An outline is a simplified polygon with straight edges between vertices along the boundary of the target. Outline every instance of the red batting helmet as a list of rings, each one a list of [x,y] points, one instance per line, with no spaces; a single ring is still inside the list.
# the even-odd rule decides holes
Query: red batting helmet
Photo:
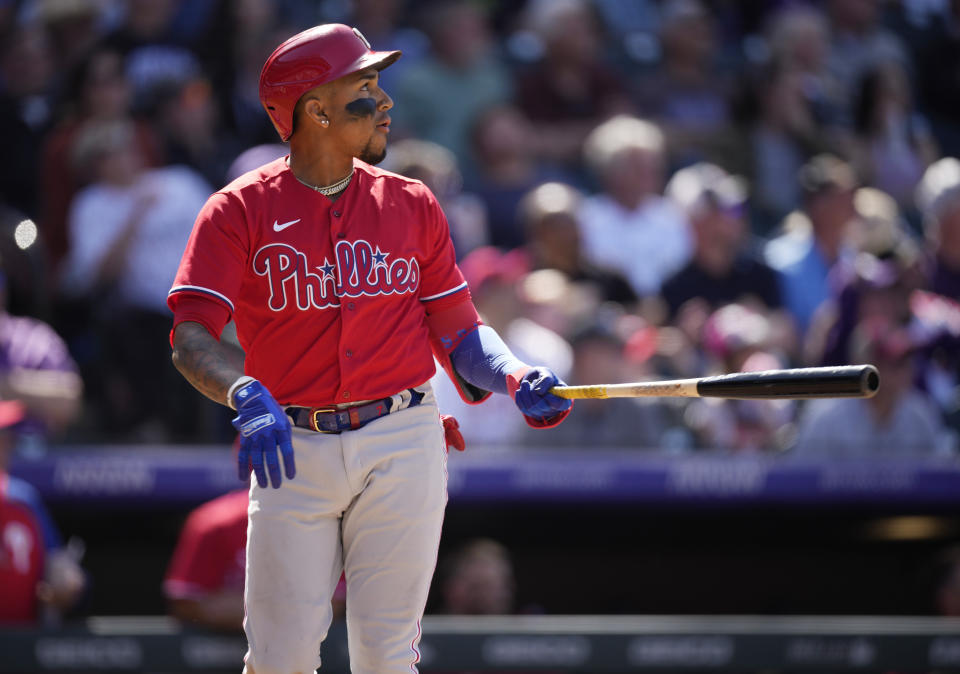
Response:
[[[370,67],[381,70],[396,61],[401,55],[400,51],[377,52],[373,50],[364,36],[355,28],[340,24],[323,24],[304,31],[288,39],[276,48],[266,61],[261,72],[259,84],[259,97],[282,140],[287,141],[293,133],[293,111],[300,97],[311,89],[349,74]]]

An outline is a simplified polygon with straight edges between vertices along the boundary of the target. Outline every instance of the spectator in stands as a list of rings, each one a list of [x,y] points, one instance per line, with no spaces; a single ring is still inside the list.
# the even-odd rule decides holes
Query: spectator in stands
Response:
[[[77,190],[85,184],[90,177],[76,173],[70,154],[71,149],[81,131],[89,124],[124,119],[129,115],[131,104],[131,90],[124,73],[123,57],[117,50],[106,47],[98,47],[89,53],[77,66],[67,81],[67,88],[59,107],[60,118],[56,126],[46,136],[43,147],[40,184],[44,197],[40,223],[51,269],[55,275],[68,250],[69,242],[67,223],[70,204]],[[135,141],[148,167],[161,164],[162,153],[159,139],[151,126],[144,121],[134,120]]]
[[[906,69],[895,60],[873,65],[862,75],[853,107],[854,148],[853,163],[861,180],[890,194],[902,208],[912,209],[915,189],[926,167],[936,159],[938,151],[927,122],[915,108]]]
[[[881,63],[896,62],[907,68],[910,64],[907,51],[901,39],[881,24],[881,3],[877,0],[827,0],[826,10],[830,23],[831,44],[828,59],[828,67],[839,85],[839,92],[846,95],[844,116],[849,126],[853,116],[853,96],[862,77],[872,68]]]
[[[934,163],[927,169],[917,190],[917,204],[923,216],[923,226],[928,248],[927,277],[928,288],[934,292],[960,301],[960,160],[953,158],[944,158]]]
[[[679,408],[666,399],[642,398],[617,398],[606,400],[577,400],[577,412],[569,428],[559,429],[547,439],[529,434],[527,443],[539,443],[585,451],[603,447],[612,448],[649,449],[660,448],[662,439],[669,430],[672,450],[677,448],[678,433],[684,433],[680,419]],[[573,349],[573,369],[569,382],[574,385],[628,382],[657,379],[649,360],[655,346],[656,330],[640,322],[625,320],[606,326],[604,321],[598,321],[573,335],[570,342]],[[646,349],[628,349],[627,344],[641,330],[646,341]],[[631,334],[618,334],[632,330]]]
[[[512,562],[507,548],[497,541],[482,538],[469,541],[462,545],[441,563],[438,569],[440,604],[436,612],[453,615],[505,615],[514,613],[516,608],[516,584]]]
[[[54,49],[41,25],[29,23],[11,29],[0,41],[0,145],[3,149],[4,160],[0,166],[0,201],[37,219],[42,197],[38,192],[37,178],[39,174],[40,148],[43,137],[53,120],[54,106],[53,94],[55,85]]]
[[[700,163],[680,170],[674,174],[667,186],[666,193],[686,215],[691,224],[694,235],[694,253],[687,265],[668,278],[662,286],[662,294],[668,306],[671,316],[675,316],[683,304],[694,299],[705,301],[711,311],[729,303],[747,300],[757,301],[768,311],[779,310],[782,305],[776,274],[749,246],[747,239],[748,229],[746,214],[747,191],[742,179],[728,174],[717,165]]]
[[[806,334],[804,346],[804,361],[816,365],[839,365],[849,363],[851,356],[849,350],[850,338],[856,324],[877,315],[900,326],[911,321],[910,296],[912,291],[924,284],[919,248],[891,196],[873,188],[858,188],[854,198],[856,217],[848,224],[844,247],[848,251],[832,268],[829,274],[830,299],[819,307]]]
[[[569,166],[577,164],[581,156],[583,141],[592,128],[614,114],[631,112],[632,108],[625,87],[610,63],[604,61],[603,40],[594,7],[588,0],[533,0],[526,8],[526,24],[542,45],[543,54],[540,59],[520,72],[516,82],[516,103],[533,125],[530,138],[536,145],[539,156]]]
[[[740,400],[703,398],[691,400],[684,414],[684,420],[696,437],[695,443],[698,447],[743,452],[776,451],[783,448],[787,441],[795,409],[792,400]],[[724,305],[710,314],[703,326],[700,346],[705,357],[704,369],[699,375],[779,369],[788,366],[777,325],[763,312],[744,304]]]
[[[440,144],[453,152],[467,173],[471,172],[469,141],[469,129],[479,112],[494,105],[506,102],[511,94],[511,83],[505,67],[494,52],[488,19],[478,4],[465,0],[456,0],[452,2],[433,2],[423,8],[424,27],[430,39],[431,51],[421,62],[410,67],[398,82],[394,93],[397,106],[390,111],[397,131]]]
[[[56,624],[79,601],[86,586],[86,577],[78,562],[82,554],[78,540],[65,547],[59,532],[35,489],[27,483],[6,473],[15,446],[17,427],[25,418],[26,409],[17,401],[1,401],[0,406],[0,625],[8,623]]]
[[[184,44],[175,32],[174,20],[180,3],[176,0],[129,0],[122,15],[122,23],[104,37],[101,43],[123,54],[124,60],[124,70],[133,90],[133,100],[136,107],[149,101],[148,97],[154,86],[165,81],[180,79],[187,74],[199,74],[200,66],[197,54]]]
[[[662,5],[659,35],[662,58],[657,68],[639,82],[636,103],[640,114],[654,120],[664,130],[673,165],[683,165],[698,161],[723,159],[728,162],[733,161],[741,146],[734,131],[730,103],[733,83],[725,73],[718,70],[719,49],[714,16],[700,0],[670,0]]]
[[[388,92],[396,92],[396,86],[405,71],[422,60],[428,52],[430,45],[427,36],[415,26],[403,25],[403,13],[409,3],[399,0],[351,0],[349,15],[341,22],[357,27],[376,49],[386,51],[399,50],[403,52],[403,58],[380,72],[379,86]]]
[[[684,265],[692,255],[692,239],[688,223],[680,210],[663,195],[665,142],[661,130],[652,123],[630,116],[617,116],[596,128],[586,140],[585,158],[602,187],[602,192],[585,199],[580,215],[582,241],[587,259],[596,266],[619,272],[629,280],[635,292],[642,297],[658,293],[664,280]]]
[[[787,4],[769,18],[765,33],[769,54],[769,62],[796,74],[801,84],[800,89],[809,106],[813,119],[825,129],[836,129],[846,121],[843,117],[844,93],[839,90],[840,85],[827,66],[830,44],[829,24],[823,12],[815,6],[804,4]]]
[[[149,116],[163,143],[163,152],[167,164],[187,166],[201,175],[206,183],[217,190],[224,185],[227,171],[231,162],[243,149],[238,139],[222,124],[210,82],[205,76],[188,73],[181,77],[169,77],[153,85],[150,90]]]
[[[782,297],[801,334],[805,334],[816,310],[830,295],[827,279],[830,267],[843,255],[842,246],[849,222],[855,217],[854,198],[857,182],[854,172],[848,163],[829,155],[817,155],[803,166],[798,177],[803,196],[801,210],[791,213],[782,225],[782,233],[767,245],[765,255],[767,263],[779,273]]]
[[[529,256],[532,269],[554,269],[562,272],[573,282],[593,286],[596,290],[600,301],[617,303],[631,309],[638,299],[627,280],[618,273],[596,267],[585,260],[582,253],[578,220],[583,196],[580,191],[569,185],[556,182],[543,183],[525,195],[518,207],[527,243],[525,249]]]
[[[520,220],[519,205],[522,198],[530,190],[547,181],[570,179],[574,172],[565,172],[538,159],[536,154],[534,125],[513,105],[499,105],[482,112],[474,123],[471,134],[475,170],[468,184],[469,189],[483,200],[488,214],[489,232],[489,244],[504,249],[510,249],[526,244],[526,232]]]
[[[919,88],[921,107],[930,117],[934,132],[944,156],[960,156],[960,124],[956,124],[960,116],[960,2],[945,2],[944,11],[923,37],[914,76]]]
[[[128,121],[115,121],[91,125],[79,136],[72,152],[77,168],[91,176],[92,183],[78,193],[70,211],[71,246],[61,281],[61,292],[74,302],[85,302],[95,320],[87,319],[76,331],[102,345],[101,359],[81,363],[87,381],[103,379],[101,422],[111,433],[149,437],[158,442],[175,437],[197,437],[204,412],[212,408],[170,369],[167,336],[171,319],[164,300],[197,214],[212,190],[198,174],[185,167],[146,168],[134,140],[134,129]]]
[[[203,41],[205,73],[210,76],[223,125],[244,146],[276,142],[276,132],[263,110],[259,97],[259,77],[263,64],[276,46],[290,35],[308,27],[314,23],[316,8],[311,9],[311,21],[304,23],[301,19],[302,12],[290,10],[303,3],[272,0],[239,0],[235,2],[219,3],[220,14],[208,29]],[[199,6],[205,3],[185,3]]]
[[[882,383],[877,393],[870,399],[854,398],[811,400],[800,419],[797,442],[793,452],[797,457],[818,457],[835,459],[885,457],[929,457],[949,455],[955,451],[956,439],[945,430],[938,411],[928,399],[913,387],[916,347],[909,332],[903,327],[882,319],[862,321],[857,327],[852,338],[851,354],[853,363],[871,363],[877,366]]]
[[[799,67],[790,63],[769,62],[759,73],[749,89],[751,97],[755,99],[748,108],[748,129],[751,158],[751,165],[753,225],[756,232],[765,236],[793,210],[801,207],[803,201],[802,186],[797,183],[797,175],[809,158],[832,147],[824,125],[818,118],[813,100],[808,97],[807,74]]]
[[[30,317],[12,315],[6,311],[7,283],[5,275],[0,271],[0,401],[18,401],[24,408],[24,419],[18,426],[17,436],[22,443],[43,446],[51,438],[61,437],[66,428],[80,416],[83,400],[83,384],[77,366],[60,336],[48,324]]]
[[[73,70],[89,53],[101,37],[104,24],[104,6],[96,0],[43,0],[36,3],[38,16],[56,48],[55,52],[56,68],[60,74]]]
[[[405,139],[391,143],[388,155],[382,166],[387,169],[408,177],[423,181],[436,196],[446,216],[458,258],[461,258],[472,250],[488,243],[489,237],[486,207],[479,197],[463,189],[463,179],[456,158],[452,152],[435,143],[414,139]]]

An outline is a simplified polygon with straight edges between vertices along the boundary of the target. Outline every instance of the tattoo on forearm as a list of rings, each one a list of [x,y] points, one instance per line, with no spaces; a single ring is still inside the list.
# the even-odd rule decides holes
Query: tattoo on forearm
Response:
[[[179,324],[174,334],[174,348],[172,356],[173,363],[180,373],[199,391],[216,402],[227,405],[227,392],[231,384],[243,374],[243,357],[239,350],[219,342],[200,324],[188,321]]]

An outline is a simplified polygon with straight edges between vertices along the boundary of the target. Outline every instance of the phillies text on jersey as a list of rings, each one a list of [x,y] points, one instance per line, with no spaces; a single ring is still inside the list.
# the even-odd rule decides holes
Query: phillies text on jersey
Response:
[[[425,318],[425,303],[470,297],[456,262],[446,220],[435,198],[422,183],[355,161],[353,180],[335,203],[298,181],[282,158],[249,173],[212,195],[197,219],[168,301],[175,311],[179,296],[204,296],[226,305],[236,322],[239,340],[247,356],[244,371],[262,382],[280,403],[312,406],[385,397],[428,380],[435,370]]]
[[[387,263],[388,254],[364,240],[354,242],[340,241],[335,246],[335,265],[325,258],[323,266],[313,267],[318,271],[313,271],[306,254],[287,244],[268,244],[254,254],[253,267],[257,275],[267,276],[270,286],[269,307],[277,312],[285,309],[289,301],[295,301],[298,309],[338,307],[340,298],[416,292],[419,287],[419,265],[416,258],[397,258]]]

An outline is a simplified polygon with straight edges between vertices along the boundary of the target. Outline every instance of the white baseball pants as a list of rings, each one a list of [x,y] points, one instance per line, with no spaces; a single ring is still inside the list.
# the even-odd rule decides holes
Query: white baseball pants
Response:
[[[435,565],[447,495],[444,433],[433,393],[429,389],[420,404],[375,420],[358,430],[329,435],[293,427],[297,473],[293,480],[284,480],[280,489],[250,487],[244,627],[248,641],[244,674],[309,674],[320,666],[320,646],[332,621],[331,598],[343,570],[347,585],[346,608],[349,655],[353,674],[416,673],[421,619]]]

